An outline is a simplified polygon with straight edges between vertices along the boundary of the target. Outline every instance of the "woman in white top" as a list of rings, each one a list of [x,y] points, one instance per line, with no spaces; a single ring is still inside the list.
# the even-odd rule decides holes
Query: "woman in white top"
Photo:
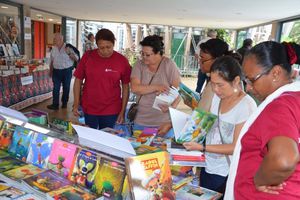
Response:
[[[211,68],[211,83],[214,94],[210,108],[210,112],[218,116],[218,125],[212,128],[212,129],[208,134],[206,138],[206,145],[199,144],[195,142],[188,142],[183,144],[187,150],[198,150],[206,152],[206,160],[207,166],[205,170],[201,170],[200,181],[200,186],[223,193],[225,188],[227,177],[229,171],[230,159],[229,155],[232,155],[237,138],[244,123],[256,108],[256,103],[251,97],[244,92],[241,85],[242,73],[241,68],[237,60],[236,60],[231,56],[224,56],[216,59]]]

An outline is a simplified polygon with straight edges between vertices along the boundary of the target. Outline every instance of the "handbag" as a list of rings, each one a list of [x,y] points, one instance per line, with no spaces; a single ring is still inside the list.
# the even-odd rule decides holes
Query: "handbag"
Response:
[[[133,122],[136,116],[138,109],[138,105],[140,100],[143,95],[140,95],[140,96],[137,102],[136,103],[132,103],[128,111],[127,116],[128,120],[131,122]],[[151,79],[148,84],[149,85],[150,85],[154,77],[160,66],[163,59],[163,57],[159,64],[157,69],[156,70],[154,74],[151,78]]]

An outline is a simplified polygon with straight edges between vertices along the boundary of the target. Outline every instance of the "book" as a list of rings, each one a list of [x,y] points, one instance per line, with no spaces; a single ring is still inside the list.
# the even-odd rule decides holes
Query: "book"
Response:
[[[29,147],[29,152],[27,158],[27,162],[37,166],[41,168],[46,168],[48,163],[49,157],[52,149],[53,141],[54,143],[54,138],[53,138],[41,133],[35,133],[35,134],[33,137]]]
[[[172,175],[172,179],[173,183],[172,188],[174,191],[180,190],[179,189],[188,184],[193,180],[193,176],[176,176]]]
[[[42,200],[41,197],[38,196],[34,194],[26,194],[24,195],[14,199],[15,200]]]
[[[5,184],[1,184],[0,182],[0,191],[2,191],[8,188],[9,188],[9,186]]]
[[[25,191],[21,191],[21,190],[14,187],[10,187],[4,190],[0,191],[0,196],[1,200],[9,200],[17,198],[27,193],[23,192]]]
[[[77,184],[85,187],[89,189],[91,189],[94,184],[94,182],[95,176],[98,170],[100,160],[100,156],[95,152],[90,150],[84,149],[80,149],[78,154],[75,157],[75,161],[71,169],[72,169],[69,175],[69,179]]]
[[[179,89],[178,91],[183,100],[190,102],[193,108],[197,107],[198,105],[199,100],[200,102],[200,94],[192,90],[184,84],[181,82],[179,85]]]
[[[211,113],[197,108],[192,113],[189,117],[184,113],[175,109],[170,108],[170,113],[172,124],[174,129],[175,141],[180,144],[187,142],[193,141],[195,142],[202,143],[203,142],[205,138],[207,133],[211,130],[213,126],[217,126],[217,116]]]
[[[186,185],[184,186],[176,192],[176,199],[181,200],[216,200],[221,198],[222,196],[222,194],[215,191],[210,190],[199,186],[191,185]]]
[[[124,180],[126,174],[125,165],[115,160],[109,159],[110,158],[101,157],[101,159],[98,171],[95,178],[95,185],[96,189],[95,193],[98,195],[102,195],[107,198],[110,199],[121,199]]]
[[[5,150],[7,150],[10,144],[11,144],[13,133],[15,129],[16,125],[10,123],[6,121],[3,125],[1,130],[0,131],[0,149]]]
[[[16,126],[15,130],[13,134],[11,145],[9,147],[8,151],[12,156],[25,162],[27,158],[29,147],[30,142],[34,132],[33,131],[20,126]]]
[[[161,149],[157,147],[146,145],[142,144],[136,148],[135,149],[137,155],[141,155],[145,154],[157,152],[162,150]]]
[[[63,176],[68,177],[75,158],[75,155],[77,151],[77,145],[71,144],[55,138],[52,148],[48,162],[47,167],[47,168],[52,170],[58,173]]]
[[[189,166],[206,167],[206,163],[205,156],[202,152],[198,151],[188,151],[184,149],[181,149],[169,148],[167,149],[170,154],[170,162],[172,165]]]
[[[29,177],[40,173],[44,171],[46,171],[45,170],[30,164],[28,165],[24,165],[24,166],[13,169],[3,172],[3,176],[4,175],[9,178],[16,181],[21,181],[19,180],[27,178]]]
[[[93,200],[97,198],[93,195],[77,187],[71,186],[66,186],[47,193],[47,199],[50,200]]]
[[[72,185],[72,182],[62,176],[60,176],[55,172],[51,170],[47,170],[43,172],[29,177],[22,180],[23,185],[28,188],[32,188],[32,191],[36,191],[40,196],[47,195],[43,193],[46,193],[56,190],[60,188],[68,185]]]
[[[0,173],[4,172],[5,171],[13,169],[26,165],[26,163],[12,157],[3,157],[5,158],[0,158]]]
[[[1,150],[0,151],[0,158],[3,158],[9,156],[9,153],[5,152],[7,151]]]
[[[170,87],[170,89],[168,93],[161,93],[160,95],[156,96],[152,107],[156,109],[161,111],[160,105],[165,105],[170,106],[175,100],[178,96],[179,95],[178,90],[174,87]]]
[[[137,200],[142,199],[148,200],[153,199],[165,199],[174,200],[175,196],[172,190],[172,180],[170,168],[169,163],[169,154],[166,152],[158,152],[156,153],[148,154],[127,158],[125,160],[130,189],[132,193],[132,197]]]

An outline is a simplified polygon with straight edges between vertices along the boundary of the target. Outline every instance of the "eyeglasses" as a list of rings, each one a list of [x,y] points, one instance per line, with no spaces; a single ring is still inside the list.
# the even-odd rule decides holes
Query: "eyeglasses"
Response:
[[[199,57],[200,62],[203,64],[206,62],[211,61],[209,60],[213,60],[213,58],[205,59],[207,60],[203,60],[201,59],[203,58]]]
[[[149,58],[151,56],[155,54],[153,53],[147,54],[143,52],[140,52],[141,57],[145,57]]]
[[[271,70],[268,70],[264,71],[258,74],[253,78],[246,77],[245,79],[244,79],[247,84],[252,85],[259,79],[264,75],[268,74],[270,71]]]

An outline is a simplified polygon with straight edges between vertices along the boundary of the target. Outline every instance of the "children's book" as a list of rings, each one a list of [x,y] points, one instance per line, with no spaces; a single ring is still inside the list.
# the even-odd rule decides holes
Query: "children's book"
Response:
[[[5,171],[13,169],[26,165],[26,163],[14,158],[10,157],[3,157],[5,158],[0,158],[0,173],[4,172]]]
[[[54,140],[54,138],[53,138],[41,133],[36,133],[33,138],[30,144],[29,151],[27,158],[27,162],[30,163],[31,163],[41,168],[46,168],[49,158]]]
[[[93,200],[97,198],[93,195],[77,187],[71,186],[66,186],[61,188],[60,188],[57,190],[52,191],[48,193],[47,194],[47,199],[52,200]]]
[[[28,165],[27,165],[3,172],[3,176],[4,175],[7,177],[16,181],[18,181],[40,173],[44,171],[46,171],[45,170],[30,164]]]
[[[103,195],[105,197],[109,199],[121,199],[123,186],[124,181],[126,173],[125,169],[125,165],[117,161],[113,160],[103,157],[101,157],[100,165],[97,173],[95,179],[95,185],[96,189],[95,193],[99,195]]]
[[[0,158],[3,158],[9,156],[9,153],[5,152],[7,151],[1,150],[0,151]]]
[[[11,155],[25,162],[27,158],[29,146],[30,142],[34,132],[30,130],[20,126],[17,126],[13,134],[11,145],[10,145],[8,150]]]
[[[72,170],[69,175],[69,179],[74,182],[89,189],[91,189],[94,184],[95,175],[96,175],[99,165],[100,160],[100,156],[96,153],[92,151],[85,149],[80,149],[78,154],[75,157],[75,162],[73,163]]]
[[[191,185],[185,185],[187,186],[183,186],[181,189],[176,192],[176,199],[181,200],[216,200],[221,198],[222,196],[222,194],[215,191],[210,190],[199,186]]]
[[[190,102],[192,105],[192,107],[197,107],[198,103],[200,100],[200,94],[192,90],[184,84],[181,82],[179,85],[179,89],[178,91],[180,95],[183,99],[184,100]]]
[[[55,172],[51,170],[47,170],[43,172],[24,179],[23,178],[22,183],[26,186],[30,188],[33,188],[33,190],[40,194],[41,193],[48,193],[48,192],[56,190],[60,188],[68,185],[72,185],[72,182],[62,176],[60,176]]]
[[[170,114],[172,123],[174,130],[175,139],[177,143],[181,144],[185,142],[195,141],[196,142],[201,143],[203,142],[205,138],[207,133],[212,129],[213,125],[217,127],[217,116],[209,112],[196,108],[188,118],[186,113],[184,113],[175,109],[170,108]]]
[[[135,149],[137,155],[141,155],[145,154],[157,152],[162,150],[161,149],[156,147],[151,146],[142,144],[143,145],[141,145],[136,148]]]
[[[15,199],[13,200],[42,200],[42,198],[34,194],[26,194],[22,196]]]
[[[71,144],[55,138],[52,148],[48,162],[48,169],[51,169],[56,172],[63,176],[68,177],[72,166],[75,159],[75,155],[77,151],[77,145]]]
[[[25,194],[25,192],[18,189],[14,187],[10,187],[4,190],[0,191],[0,199],[3,200],[9,200],[17,198]]]
[[[179,95],[178,90],[174,87],[170,87],[170,89],[168,93],[163,93],[157,96],[156,97],[155,99],[152,107],[156,109],[161,111],[160,105],[165,105],[170,106],[175,100],[178,96]]]
[[[172,180],[170,168],[169,163],[169,156],[167,152],[159,152],[155,153],[149,154],[127,158],[125,160],[127,173],[129,181],[130,188],[132,193],[132,197],[137,200],[142,199],[148,200],[155,199],[164,199],[175,200],[175,196],[172,190]]]
[[[16,125],[12,124],[8,122],[4,122],[4,123],[1,130],[0,131],[0,149],[7,150],[12,141],[12,136],[14,132]]]

